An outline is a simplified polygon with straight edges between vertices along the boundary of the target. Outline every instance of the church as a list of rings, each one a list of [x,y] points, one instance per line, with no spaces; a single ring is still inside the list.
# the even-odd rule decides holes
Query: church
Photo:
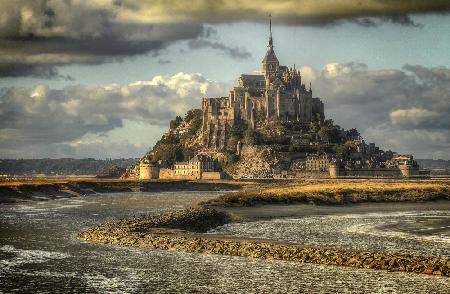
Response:
[[[308,90],[302,81],[301,72],[294,67],[281,66],[274,50],[274,44],[272,35],[271,20],[269,26],[269,41],[267,51],[262,61],[261,74],[241,74],[237,84],[229,93],[228,97],[211,98],[207,97],[202,98],[202,116],[203,121],[202,128],[205,135],[205,147],[217,149],[226,147],[227,132],[237,124],[244,123],[250,128],[256,128],[256,116],[262,114],[267,120],[294,121],[307,124],[314,120],[324,121],[324,106],[319,98],[313,98],[311,84]]]

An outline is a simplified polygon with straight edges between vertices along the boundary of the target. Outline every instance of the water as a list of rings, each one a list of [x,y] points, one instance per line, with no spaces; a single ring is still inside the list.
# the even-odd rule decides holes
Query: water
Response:
[[[450,258],[450,210],[436,210],[434,211],[417,211],[332,215],[321,215],[296,218],[288,218],[249,222],[228,224],[217,229],[213,232],[243,237],[286,241],[305,245],[339,247],[348,249],[378,251],[397,254],[405,254],[435,257]]]
[[[448,293],[450,289],[449,278],[424,275],[378,271],[280,261],[261,260],[241,257],[210,255],[103,245],[77,241],[73,238],[77,231],[110,219],[127,217],[144,213],[158,213],[164,211],[184,208],[217,195],[213,192],[168,192],[164,193],[122,193],[98,195],[76,198],[5,206],[0,206],[0,293],[27,292],[54,293],[80,292],[99,293],[285,293],[289,292],[326,293]]]

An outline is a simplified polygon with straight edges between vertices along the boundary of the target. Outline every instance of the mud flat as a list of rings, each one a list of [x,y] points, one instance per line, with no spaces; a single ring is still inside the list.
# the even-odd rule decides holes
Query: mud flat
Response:
[[[201,207],[153,216],[143,216],[135,218],[108,222],[86,230],[77,234],[76,239],[114,245],[131,246],[188,252],[229,255],[265,259],[271,259],[353,267],[360,268],[419,273],[446,276],[450,276],[450,260],[445,258],[438,258],[408,255],[392,254],[381,252],[362,251],[349,249],[306,246],[292,243],[269,240],[247,239],[224,235],[204,234],[209,230],[234,221],[233,216],[225,212]]]
[[[87,181],[73,181],[50,183],[16,183],[9,185],[3,183],[0,186],[0,203],[13,203],[23,201],[42,201],[60,198],[66,198],[103,193],[128,192],[150,192],[173,191],[224,191],[237,190],[241,189],[243,185],[247,185],[252,183],[227,182],[225,181],[218,182],[196,181],[128,181],[124,180],[108,181],[96,181],[91,180]]]

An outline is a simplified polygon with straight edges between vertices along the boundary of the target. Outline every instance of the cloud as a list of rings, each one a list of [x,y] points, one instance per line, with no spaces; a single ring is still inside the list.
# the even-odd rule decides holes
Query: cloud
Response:
[[[0,152],[3,157],[26,157],[32,154],[57,154],[69,156],[112,154],[123,149],[123,156],[134,156],[155,138],[176,115],[183,115],[188,109],[200,107],[200,97],[205,96],[223,96],[232,87],[231,83],[221,83],[208,80],[200,74],[178,73],[174,75],[156,76],[149,80],[122,85],[114,84],[91,86],[82,85],[70,86],[60,89],[52,89],[44,84],[29,88],[13,87],[0,89]],[[368,141],[375,142],[385,149],[414,154],[418,157],[449,158],[450,146],[450,68],[407,65],[400,69],[370,70],[367,65],[360,63],[331,63],[318,70],[305,66],[301,68],[303,83],[312,82],[314,96],[322,97],[325,104],[326,116],[345,128],[357,127]],[[131,133],[138,127],[143,133],[148,126],[157,128],[147,139],[138,141],[123,134]],[[127,121],[135,122],[144,126],[127,125]]]
[[[359,63],[349,63],[345,64],[331,63],[326,65],[320,70],[315,70],[307,66],[301,68],[304,82],[312,81],[314,95],[323,97],[327,116],[331,117],[339,124],[347,128],[356,127],[369,139],[378,143],[385,148],[396,148],[401,152],[408,152],[412,150],[422,157],[444,156],[449,159],[450,141],[450,76],[450,68],[444,67],[430,67],[407,65],[401,69],[369,70],[367,65]]]
[[[183,116],[187,110],[200,107],[201,97],[207,95],[219,96],[228,91],[230,85],[207,80],[201,74],[189,74],[181,72],[171,76],[156,76],[147,81],[139,81],[125,85],[114,84],[91,86],[80,85],[67,87],[62,89],[51,89],[44,84],[29,88],[12,87],[0,89],[0,150],[4,154],[35,146],[62,144],[67,148],[86,148],[91,145],[80,139],[89,134],[101,135],[123,126],[125,120],[166,127],[169,121],[177,115]]]
[[[430,122],[441,116],[439,113],[425,109],[422,109],[413,107],[409,109],[400,109],[393,111],[389,114],[393,125],[413,126],[414,127],[420,126],[425,123]],[[443,117],[440,119],[444,119]]]
[[[365,26],[376,26],[387,21],[398,25],[418,26],[409,16],[414,14],[435,13],[443,14],[450,12],[450,2],[446,0],[419,1],[353,0],[336,1],[332,0],[289,0],[285,1],[197,0],[193,1],[177,0],[170,1],[142,0],[69,0],[65,1],[53,0],[0,0],[0,77],[13,77],[26,76],[48,78],[70,78],[58,74],[58,67],[73,64],[96,64],[119,61],[127,57],[145,54],[156,55],[172,43],[182,40],[190,40],[191,49],[209,47],[220,51],[234,58],[249,58],[249,52],[215,41],[208,40],[210,36],[215,34],[214,29],[205,24],[213,24],[237,22],[267,22],[268,13],[274,14],[274,22],[287,25],[326,26],[339,24],[349,21]]]
[[[248,21],[255,22],[266,22],[268,14],[272,14],[278,23],[293,25],[321,26],[334,25],[347,21],[355,21],[362,25],[376,25],[383,21],[388,21],[395,24],[404,25],[416,25],[409,15],[413,14],[436,13],[448,13],[450,9],[450,3],[445,0],[431,0],[427,1],[417,0],[404,1],[400,0],[387,1],[383,0],[343,0],[339,1],[329,0],[288,0],[284,1],[274,0],[270,1],[264,0],[223,0],[219,1],[213,0],[204,0],[186,1],[182,0],[166,1],[140,1],[138,5],[135,1],[121,1],[123,5],[137,4],[121,12],[120,17],[126,20],[137,19],[144,21],[151,20],[161,22],[172,22],[174,19],[187,22],[220,23]]]
[[[197,23],[179,23],[175,21],[170,23],[141,22],[132,20],[126,21],[120,19],[122,9],[119,2],[102,0],[92,1],[62,1],[40,0],[33,1],[21,0],[14,1],[1,1],[0,20],[0,77],[10,77],[27,76],[49,78],[67,78],[60,75],[56,69],[60,66],[72,64],[98,64],[108,62],[119,61],[126,57],[149,53],[157,53],[175,41],[194,39],[204,34],[204,25]],[[127,9],[131,9],[132,5],[126,5]]]
[[[147,151],[149,146],[145,144],[137,144],[128,140],[122,140],[96,139],[96,140],[72,142],[68,143],[37,144],[24,146],[20,146],[20,148],[4,150],[0,148],[3,156],[9,158],[95,158],[99,159],[112,158],[121,158],[125,157],[130,158],[139,158]]]
[[[445,130],[406,129],[394,128],[388,125],[376,125],[365,130],[364,135],[375,142],[380,142],[385,145],[388,149],[400,151],[407,154],[412,154],[417,158],[449,159],[450,149],[450,133]]]
[[[220,42],[207,40],[205,39],[199,39],[195,40],[191,40],[188,42],[188,46],[192,49],[207,48],[211,48],[223,52],[224,54],[236,59],[247,59],[252,57],[250,56],[252,56],[250,52],[243,48],[235,47],[231,47],[224,44]]]

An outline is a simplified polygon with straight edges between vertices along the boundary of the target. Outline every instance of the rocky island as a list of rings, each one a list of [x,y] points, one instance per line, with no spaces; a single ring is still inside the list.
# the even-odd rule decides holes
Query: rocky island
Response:
[[[270,26],[270,35],[266,54],[261,63],[261,72],[257,74],[243,74],[239,77],[237,85],[230,90],[226,97],[201,97],[201,109],[194,109],[187,112],[184,118],[179,116],[170,122],[170,128],[141,160],[127,169],[122,178],[159,179],[284,178],[373,177],[412,177],[427,176],[427,172],[420,172],[418,165],[411,154],[399,154],[390,150],[385,151],[377,147],[375,143],[366,143],[356,128],[344,129],[325,116],[325,106],[321,99],[313,95],[312,85],[306,86],[302,79],[302,75],[295,65],[291,67],[280,65],[274,49],[274,42]]]

